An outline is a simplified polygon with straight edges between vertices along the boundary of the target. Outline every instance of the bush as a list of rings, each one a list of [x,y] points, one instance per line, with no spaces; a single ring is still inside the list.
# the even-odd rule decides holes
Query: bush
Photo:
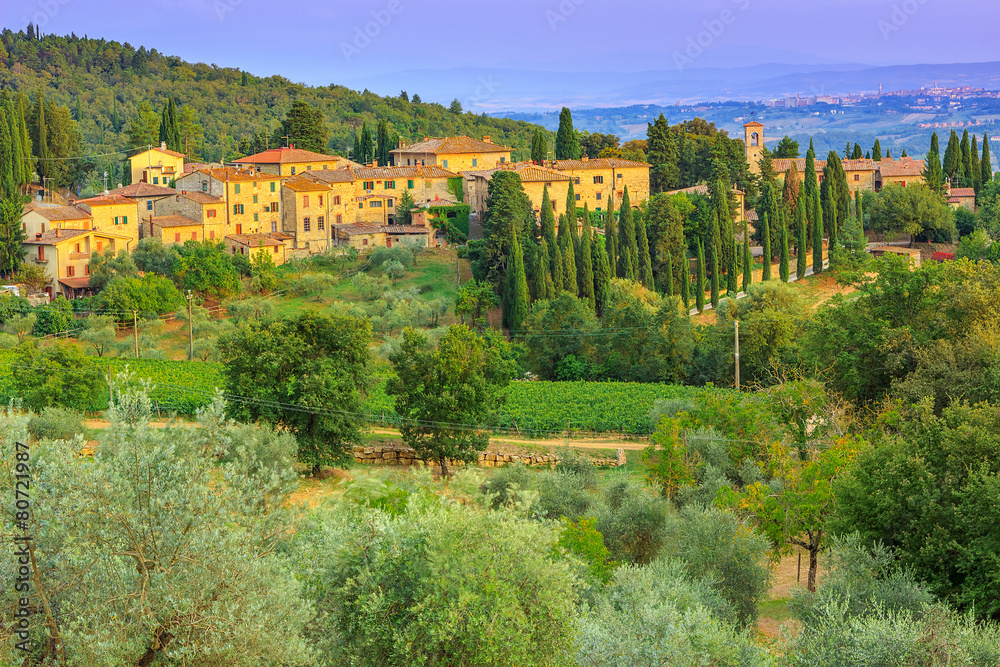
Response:
[[[386,276],[387,276],[392,280],[398,280],[404,276],[406,270],[403,264],[395,260],[389,260],[382,265],[382,269]]]
[[[410,248],[402,245],[398,245],[391,248],[379,247],[374,250],[370,256],[370,271],[376,271],[383,268],[385,264],[391,261],[399,262],[404,269],[408,269],[414,265],[415,260],[413,252]]]
[[[364,300],[369,301],[373,301],[383,294],[391,285],[390,281],[385,275],[372,276],[362,273],[357,273],[352,280],[352,284],[358,291]]]
[[[49,406],[63,406],[78,410],[98,410],[106,395],[106,384],[104,375],[98,371],[93,362],[78,346],[67,344],[56,344],[40,349],[32,342],[21,346],[14,360],[18,370],[13,377],[13,390],[16,396],[21,397],[28,408],[37,411]]]
[[[170,279],[156,274],[147,274],[142,277],[116,277],[109,280],[100,295],[101,307],[108,311],[120,321],[128,321],[132,319],[130,311],[136,311],[144,316],[149,312],[154,318],[158,315],[179,310],[185,303],[185,299]]]
[[[37,440],[45,439],[50,440],[69,440],[85,432],[82,415],[74,410],[58,407],[47,407],[39,414],[33,415],[28,423],[28,430],[32,437]]]
[[[71,304],[61,295],[48,304],[37,306],[32,311],[37,317],[33,332],[34,336],[43,336],[67,331],[72,328],[74,321]]]
[[[268,320],[274,317],[274,307],[273,303],[262,298],[251,298],[227,303],[227,309],[230,315],[238,324],[252,320]]]
[[[580,481],[583,487],[590,489],[595,488],[597,481],[597,471],[590,455],[580,453],[568,447],[559,449],[559,460],[555,467],[556,472],[573,474]]]
[[[538,499],[533,509],[537,517],[555,520],[563,518],[576,520],[585,515],[593,502],[593,498],[585,489],[585,480],[573,473],[547,472],[534,473],[537,477]]]
[[[604,495],[604,505],[596,513],[597,529],[602,533],[613,560],[621,562],[643,564],[651,562],[659,553],[664,539],[664,523],[668,513],[668,506],[666,502],[651,496],[642,488],[623,480],[610,485]]]
[[[307,273],[300,278],[291,282],[287,288],[290,293],[296,296],[319,296],[328,289],[336,284],[336,280],[332,275],[325,273]]]
[[[5,323],[13,317],[24,316],[31,312],[31,307],[27,299],[15,296],[8,292],[0,293],[0,324]]]

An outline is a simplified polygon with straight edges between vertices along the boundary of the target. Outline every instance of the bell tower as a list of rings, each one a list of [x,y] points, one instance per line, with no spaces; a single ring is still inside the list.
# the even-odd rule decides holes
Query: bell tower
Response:
[[[751,173],[760,174],[759,162],[761,157],[761,152],[765,144],[763,131],[764,125],[756,121],[752,121],[744,125],[746,157]]]

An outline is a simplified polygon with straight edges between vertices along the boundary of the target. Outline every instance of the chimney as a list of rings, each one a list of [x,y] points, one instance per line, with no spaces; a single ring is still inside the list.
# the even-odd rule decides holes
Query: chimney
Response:
[[[36,239],[40,239],[42,237],[42,233],[36,233],[35,235]]]
[[[369,166],[372,168],[374,168],[378,167],[378,162],[374,158]]]
[[[290,144],[288,147],[289,149],[293,149],[295,148],[294,144]]]
[[[400,149],[404,148],[404,142],[402,138],[400,138],[398,142],[398,148]]]
[[[60,227],[56,227],[55,230],[55,235],[57,238],[61,237],[61,229]]]
[[[160,145],[161,150],[166,150],[166,142],[161,140]]]
[[[486,143],[492,143],[491,137],[488,135],[484,135],[482,139],[483,142]]]
[[[582,162],[588,162],[589,160],[589,155],[585,154],[581,157]]]
[[[425,134],[423,140],[424,142],[428,141],[429,137],[426,135]]]

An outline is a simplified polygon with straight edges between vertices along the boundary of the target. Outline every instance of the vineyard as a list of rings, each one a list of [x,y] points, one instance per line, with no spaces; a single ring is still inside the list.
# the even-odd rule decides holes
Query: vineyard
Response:
[[[601,382],[514,382],[510,388],[507,403],[497,423],[491,425],[498,431],[534,435],[566,431],[644,435],[650,432],[649,413],[656,400],[695,398],[707,391],[724,391],[673,385]],[[158,411],[190,415],[210,401],[215,389],[223,386],[222,365],[214,363],[120,358],[95,359],[94,372],[112,377],[128,369],[138,380],[148,380],[152,386],[151,397]],[[370,393],[363,409],[369,422],[390,425],[398,424],[399,418],[394,409],[393,398],[385,393],[385,378]],[[14,352],[0,351],[0,399],[5,403],[16,397],[12,387],[13,373],[24,371],[13,366]],[[90,411],[98,412],[107,408],[106,393]]]

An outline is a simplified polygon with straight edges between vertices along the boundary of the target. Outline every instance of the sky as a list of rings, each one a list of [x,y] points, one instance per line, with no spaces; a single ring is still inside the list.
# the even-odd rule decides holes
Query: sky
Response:
[[[616,72],[747,66],[773,62],[812,65],[847,63],[877,65],[1000,61],[994,34],[1000,13],[997,0],[656,0],[357,0],[353,2],[317,0],[278,2],[263,0],[0,0],[4,27],[20,30],[32,20],[46,33],[87,35],[141,45],[191,61],[240,68],[261,76],[276,74],[307,84],[348,83],[355,87],[367,77],[377,77],[383,85],[405,89],[407,69],[506,68],[531,71]]]

